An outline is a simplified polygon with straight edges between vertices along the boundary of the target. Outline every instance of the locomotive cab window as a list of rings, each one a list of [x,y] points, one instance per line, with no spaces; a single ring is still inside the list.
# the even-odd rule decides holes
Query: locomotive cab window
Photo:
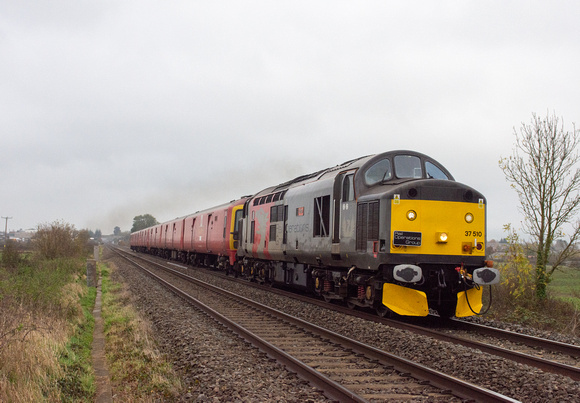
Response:
[[[421,162],[420,158],[416,156],[404,155],[398,155],[394,157],[395,173],[397,178],[404,179],[411,178],[415,179],[423,177],[422,171]]]
[[[426,174],[427,174],[427,178],[432,179],[450,180],[449,179],[448,177],[439,167],[432,163],[427,161],[425,164]]]
[[[392,175],[391,163],[389,159],[384,159],[377,162],[373,165],[366,171],[364,176],[366,184],[370,186],[374,185],[381,182],[391,179]]]

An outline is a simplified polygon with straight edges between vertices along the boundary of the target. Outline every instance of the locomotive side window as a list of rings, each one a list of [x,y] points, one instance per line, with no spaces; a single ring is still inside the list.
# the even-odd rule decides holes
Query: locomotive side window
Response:
[[[438,167],[432,163],[430,162],[426,162],[425,165],[426,170],[427,178],[434,179],[449,180],[448,176]]]
[[[395,172],[397,177],[402,179],[407,178],[422,178],[422,174],[421,161],[419,157],[406,155],[398,155],[394,157]]]
[[[317,237],[328,237],[330,229],[330,195],[318,197],[314,199],[314,226],[313,224],[314,229],[313,236]]]
[[[270,222],[274,222],[283,221],[284,217],[284,205],[280,205],[276,206],[272,206],[270,210]]]
[[[369,186],[391,179],[392,175],[391,164],[390,160],[384,159],[379,161],[369,168],[365,173],[365,181]]]
[[[343,185],[342,202],[346,202],[354,200],[354,189],[353,176],[351,173],[350,175],[346,175],[343,181]]]

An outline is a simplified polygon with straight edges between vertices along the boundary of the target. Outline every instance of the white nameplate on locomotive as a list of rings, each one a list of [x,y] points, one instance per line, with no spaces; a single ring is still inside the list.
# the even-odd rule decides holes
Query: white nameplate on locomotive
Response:
[[[421,246],[422,234],[419,232],[397,231],[394,231],[393,236],[393,245],[398,246]]]

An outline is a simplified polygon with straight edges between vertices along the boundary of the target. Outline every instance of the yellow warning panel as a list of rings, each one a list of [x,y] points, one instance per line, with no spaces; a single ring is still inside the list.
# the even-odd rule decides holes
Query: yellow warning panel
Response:
[[[411,316],[427,316],[429,312],[426,294],[424,292],[401,286],[389,283],[383,283],[383,296],[382,300],[383,304],[396,313],[400,315]]]
[[[457,296],[456,317],[463,317],[472,316],[480,312],[483,306],[482,299],[483,292],[483,288],[481,287],[478,289],[474,288],[467,290],[467,293],[464,291],[458,293]]]

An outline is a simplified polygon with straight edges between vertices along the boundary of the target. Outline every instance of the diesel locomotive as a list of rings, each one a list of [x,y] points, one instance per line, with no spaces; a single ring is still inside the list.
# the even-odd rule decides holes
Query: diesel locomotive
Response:
[[[486,199],[481,193],[456,181],[444,167],[432,158],[418,152],[399,150],[359,158],[263,190],[259,193],[142,230],[131,234],[131,247],[134,251],[149,253],[190,264],[201,264],[244,276],[256,281],[295,288],[316,294],[329,301],[334,300],[345,302],[350,307],[374,308],[381,316],[393,313],[406,316],[425,316],[436,310],[441,317],[477,315],[482,309],[482,286],[499,282],[499,273],[485,257]]]

